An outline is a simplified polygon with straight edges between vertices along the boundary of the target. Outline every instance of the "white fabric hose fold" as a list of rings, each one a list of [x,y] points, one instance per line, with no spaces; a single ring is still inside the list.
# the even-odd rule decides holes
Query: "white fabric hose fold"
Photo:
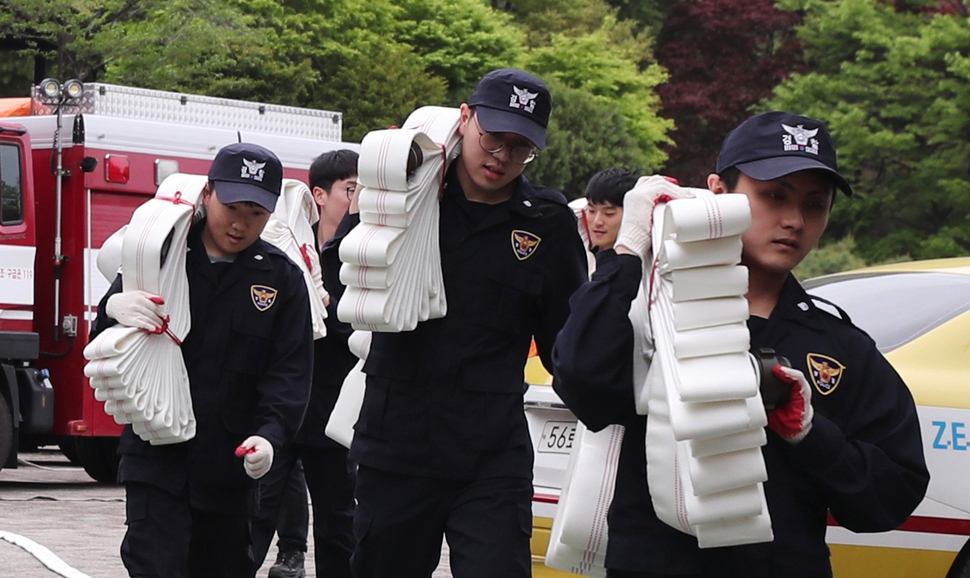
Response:
[[[368,331],[354,331],[348,339],[348,347],[352,353],[358,357],[359,361],[346,377],[343,383],[325,429],[325,435],[349,449],[354,436],[354,426],[358,419],[364,398],[366,382],[366,376],[362,370],[369,351],[372,337],[372,333]]]
[[[134,432],[154,445],[176,443],[194,438],[196,427],[187,373],[180,350],[181,342],[190,331],[190,317],[188,283],[185,271],[188,232],[200,205],[201,193],[207,182],[204,176],[173,174],[160,185],[155,196],[136,209],[120,240],[123,272],[123,291],[142,290],[161,296],[165,302],[164,308],[169,316],[166,333],[156,334],[118,325],[106,329],[85,347],[84,355],[89,361],[84,370],[97,399],[105,402],[105,410],[120,424],[132,424]]]
[[[638,407],[642,412],[644,392],[647,398],[647,477],[654,508],[659,518],[672,527],[696,537],[701,548],[768,541],[773,537],[762,485],[768,477],[760,447],[765,442],[764,427],[767,421],[758,389],[758,379],[747,353],[750,340],[745,322],[748,308],[740,303],[747,291],[747,268],[736,265],[740,257],[740,236],[752,222],[745,195],[718,195],[694,189],[695,198],[674,200],[654,210],[653,246],[658,252],[648,285],[652,290],[649,313],[656,350],[645,382],[637,391]]]
[[[601,578],[606,576],[604,564],[608,533],[607,514],[614,494],[616,473],[620,451],[625,430],[622,426],[612,425],[599,432],[590,432],[582,423],[578,423],[571,453],[551,530],[545,561],[547,566],[578,574]]]
[[[283,179],[281,194],[274,211],[261,234],[261,238],[283,251],[302,271],[310,299],[312,326],[314,339],[320,339],[326,335],[325,320],[327,316],[325,301],[327,294],[322,281],[322,270],[312,227],[319,219],[319,213],[311,191],[307,185],[295,179]]]
[[[447,310],[438,244],[439,198],[448,161],[457,156],[460,138],[457,130],[460,118],[460,110],[437,107],[422,107],[409,116],[402,129],[370,132],[362,141],[357,177],[364,188],[359,192],[360,222],[341,242],[339,253],[342,264],[340,278],[347,288],[337,308],[338,318],[359,330],[396,332],[413,330],[419,322],[444,316]]]

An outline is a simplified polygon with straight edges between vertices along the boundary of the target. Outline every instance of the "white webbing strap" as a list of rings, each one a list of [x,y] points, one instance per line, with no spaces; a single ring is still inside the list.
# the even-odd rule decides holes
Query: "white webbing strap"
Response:
[[[607,514],[613,498],[618,461],[625,430],[622,426],[612,425],[598,432],[590,432],[582,423],[578,423],[571,452],[550,535],[545,561],[547,566],[578,574],[599,578],[605,577],[606,573],[604,565],[608,533]]]
[[[757,376],[749,358],[748,311],[744,295],[747,291],[747,270],[739,265],[742,233],[750,226],[750,211],[745,195],[718,195],[694,189],[695,198],[674,200],[654,210],[653,245],[658,251],[649,281],[650,321],[656,349],[647,379],[636,387],[637,410],[647,414],[646,444],[648,484],[658,518],[677,529],[696,536],[701,548],[770,541],[772,534],[762,483],[768,478],[760,448],[766,441],[764,430],[767,421],[759,393]]]
[[[364,397],[366,376],[362,370],[370,348],[372,333],[368,331],[354,331],[348,339],[348,347],[352,353],[358,357],[359,361],[346,377],[343,383],[325,429],[325,435],[349,449],[354,436],[354,425],[358,420]]]
[[[360,330],[396,332],[413,330],[418,322],[445,316],[446,306],[438,242],[439,200],[448,161],[457,155],[460,139],[457,130],[460,118],[460,110],[437,107],[422,107],[409,116],[402,129],[373,131],[362,140],[357,179],[364,187],[359,194],[360,222],[342,241],[339,252],[341,262],[340,279],[347,287],[338,307],[338,318]],[[421,153],[415,164],[413,148]],[[409,156],[413,172],[409,177]]]
[[[320,339],[326,335],[325,321],[327,313],[324,301],[327,295],[322,279],[322,270],[312,227],[319,219],[319,213],[311,191],[307,185],[296,179],[283,179],[281,194],[274,212],[261,233],[261,238],[283,251],[302,271],[310,299],[312,325],[314,339]]]
[[[181,342],[190,331],[190,313],[188,285],[185,269],[188,234],[207,180],[204,176],[173,174],[160,185],[155,196],[136,209],[122,239],[123,291],[142,290],[163,297],[168,317],[165,333],[155,334],[119,325],[106,329],[85,347],[84,355],[89,361],[84,370],[97,399],[105,402],[105,411],[121,424],[131,423],[136,434],[155,445],[185,441],[194,437],[196,426],[191,400],[188,377],[180,349]]]

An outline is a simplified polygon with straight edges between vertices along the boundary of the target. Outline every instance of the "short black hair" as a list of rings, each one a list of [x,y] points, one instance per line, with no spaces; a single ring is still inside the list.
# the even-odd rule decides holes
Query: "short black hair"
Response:
[[[635,186],[639,176],[626,168],[617,166],[604,169],[595,174],[588,182],[586,190],[587,202],[599,204],[608,203],[622,208],[624,195]]]
[[[739,181],[742,172],[736,166],[732,166],[725,169],[718,175],[728,192],[734,192]],[[835,200],[837,196],[836,191],[838,187],[838,183],[834,181],[826,171],[815,171],[832,182],[833,189],[830,204],[830,211],[834,206]]]
[[[358,174],[358,153],[348,149],[341,149],[326,152],[318,156],[312,163],[309,170],[309,184],[311,188],[319,187],[329,192],[335,181],[346,179]]]
[[[725,169],[718,175],[725,186],[728,192],[733,192],[740,178],[741,171],[736,166],[732,166]]]

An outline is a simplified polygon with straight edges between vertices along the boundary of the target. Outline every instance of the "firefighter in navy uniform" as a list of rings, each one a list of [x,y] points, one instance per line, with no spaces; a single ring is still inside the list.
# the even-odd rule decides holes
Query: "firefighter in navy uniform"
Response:
[[[840,525],[855,532],[879,532],[898,528],[922,500],[928,481],[915,405],[907,387],[863,331],[855,327],[841,309],[807,295],[790,271],[814,248],[826,225],[837,188],[849,196],[852,188],[838,172],[835,147],[823,123],[813,119],[777,111],[754,116],[728,135],[708,185],[713,192],[746,194],[752,208],[752,225],[743,237],[742,263],[748,267],[751,348],[769,347],[790,360],[794,369],[774,368],[774,374],[792,385],[790,401],[769,413],[768,444],[762,448],[769,476],[764,486],[774,534],[773,542],[699,550],[696,539],[665,524],[656,517],[647,486],[644,440],[647,417],[635,415],[632,367],[633,330],[627,315],[641,281],[642,256],[649,257],[649,210],[659,195],[677,193],[675,186],[658,179],[656,189],[635,200],[628,193],[616,251],[601,252],[593,279],[572,298],[573,313],[556,342],[554,388],[591,431],[617,423],[627,426],[620,457],[615,494],[610,510],[606,568],[610,578],[694,577],[817,578],[833,575],[825,539],[828,512]],[[815,131],[804,147],[790,146],[791,130]],[[647,208],[638,220],[629,219],[631,202]]]
[[[352,525],[354,508],[354,465],[347,460],[348,449],[326,436],[325,429],[343,382],[358,360],[346,344],[353,328],[337,319],[335,304],[343,288],[339,284],[339,268],[322,267],[324,286],[335,293],[327,307],[326,336],[314,342],[315,358],[312,390],[305,417],[292,446],[275,460],[272,469],[262,481],[259,512],[252,522],[254,564],[258,569],[262,564],[275,532],[278,536],[279,551],[276,562],[269,570],[268,578],[302,578],[305,574],[305,553],[308,548],[308,489],[313,507],[314,558],[316,575],[331,578],[351,578],[350,559],[353,549]],[[348,210],[357,188],[358,152],[342,149],[323,153],[314,160],[309,170],[309,184],[320,212],[316,241],[320,249],[331,238]]]
[[[543,145],[552,101],[544,82],[519,70],[501,68],[484,76],[461,111],[462,152],[449,169],[440,206],[440,256],[448,310],[446,317],[422,322],[410,333],[375,333],[366,364],[366,392],[349,457],[357,464],[354,571],[355,578],[429,578],[439,561],[443,534],[449,540],[452,574],[457,578],[528,577],[531,573],[530,538],[533,452],[523,408],[524,368],[533,335],[543,363],[550,368],[552,344],[568,313],[568,296],[586,280],[585,259],[574,216],[560,193],[533,186],[520,174]],[[339,241],[360,219],[353,213],[342,223],[334,240],[324,248],[325,259],[338,260]]]
[[[249,144],[234,144],[221,149],[213,162],[204,195],[207,217],[190,230],[186,265],[192,326],[181,347],[188,374],[198,432],[191,441],[155,447],[135,436],[130,425],[123,431],[118,452],[122,454],[119,476],[126,489],[127,531],[121,549],[122,560],[132,577],[217,577],[236,578],[253,575],[248,519],[258,479],[270,469],[274,453],[292,440],[307,406],[313,362],[313,343],[308,295],[302,273],[284,253],[258,238],[280,194],[282,167],[277,157],[265,148]],[[163,325],[164,308],[143,291],[122,292],[120,275],[99,305],[96,333],[116,322],[150,331]],[[243,459],[236,456],[237,447],[247,452]]]

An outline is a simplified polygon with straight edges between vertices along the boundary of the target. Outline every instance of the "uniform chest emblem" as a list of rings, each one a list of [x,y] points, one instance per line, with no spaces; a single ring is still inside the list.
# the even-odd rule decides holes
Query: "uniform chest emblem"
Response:
[[[525,260],[533,254],[541,241],[541,238],[531,232],[520,230],[513,230],[511,236],[511,241],[513,250],[518,260]]]
[[[259,311],[267,311],[275,302],[278,292],[277,290],[271,287],[259,285],[251,285],[251,294],[254,305]]]
[[[807,356],[807,361],[810,372],[810,376],[818,392],[823,395],[827,395],[831,393],[836,389],[840,382],[844,372],[845,366],[833,358],[820,354],[810,352]]]

